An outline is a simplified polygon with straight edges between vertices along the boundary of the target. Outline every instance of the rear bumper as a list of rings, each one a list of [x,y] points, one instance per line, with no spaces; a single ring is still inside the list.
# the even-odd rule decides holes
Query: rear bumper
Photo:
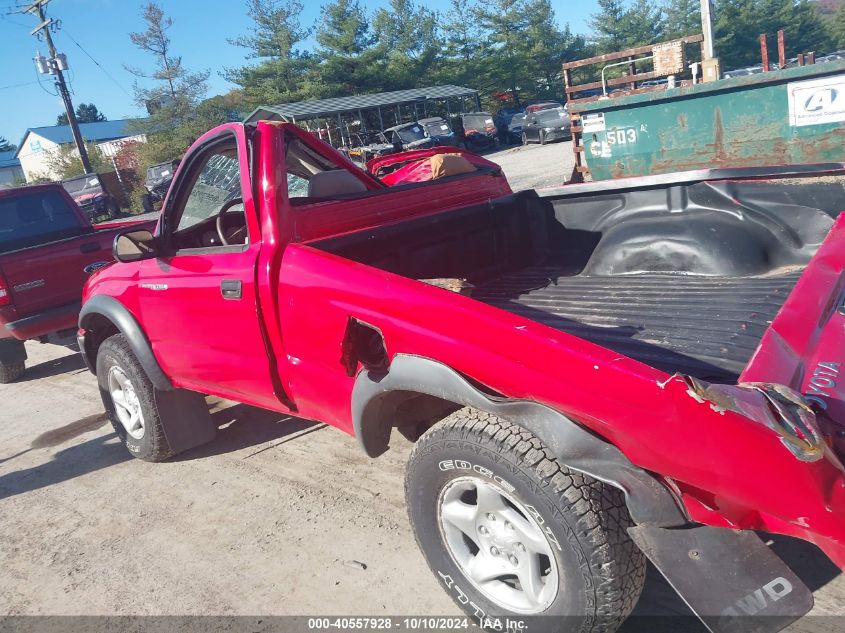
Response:
[[[81,305],[80,301],[50,309],[19,319],[7,322],[2,334],[4,338],[11,337],[22,341],[31,339],[65,330],[71,330],[76,328],[77,321]]]

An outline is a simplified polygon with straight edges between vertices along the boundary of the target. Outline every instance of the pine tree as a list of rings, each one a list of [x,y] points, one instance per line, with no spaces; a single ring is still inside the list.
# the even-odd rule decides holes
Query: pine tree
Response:
[[[307,78],[314,61],[310,54],[299,47],[311,35],[311,30],[302,27],[300,21],[303,5],[299,0],[248,0],[247,12],[254,24],[250,34],[229,40],[231,44],[247,49],[251,58],[258,60],[257,64],[224,70],[224,77],[242,88],[246,102],[254,106],[274,104],[297,101],[307,97],[308,93],[305,89]]]
[[[336,0],[323,6],[315,35],[318,46],[315,55],[318,64],[314,66],[310,86],[310,94],[327,97],[339,94],[358,94],[380,87],[382,82],[378,56],[373,46],[374,42],[366,13],[357,0]]]
[[[14,151],[18,148],[16,145],[11,143],[4,137],[0,135],[0,152],[5,152]]]
[[[593,15],[590,23],[592,31],[596,34],[595,43],[598,52],[603,53],[613,52],[625,49],[625,42],[629,39],[625,31],[624,19],[625,9],[623,0],[598,0],[600,12]]]
[[[430,73],[434,68],[441,46],[438,30],[438,15],[424,6],[417,6],[413,0],[389,0],[389,9],[382,8],[377,10],[373,18],[373,29],[376,39],[376,48],[379,56],[384,62],[385,89],[392,90],[408,88],[431,84]]]
[[[85,123],[106,121],[107,119],[98,109],[93,103],[89,104],[84,103],[80,103],[75,110],[76,118],[79,123]],[[68,125],[69,121],[66,113],[62,113],[57,116],[56,125]]]
[[[702,31],[700,0],[669,0],[663,5],[664,21],[665,25],[664,29],[666,39],[677,39],[685,36],[697,34]]]

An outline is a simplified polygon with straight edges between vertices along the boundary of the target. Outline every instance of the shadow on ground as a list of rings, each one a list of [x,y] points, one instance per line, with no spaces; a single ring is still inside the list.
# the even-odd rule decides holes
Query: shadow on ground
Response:
[[[116,434],[110,433],[70,447],[55,453],[50,460],[37,466],[11,472],[0,476],[0,500],[67,481],[83,475],[103,469],[131,459],[130,455],[122,443],[116,440]]]
[[[260,409],[241,404],[237,404],[228,408],[213,412],[211,417],[219,428],[216,438],[210,443],[185,452],[175,457],[170,461],[186,461],[234,452],[251,447],[257,447],[263,444],[280,440],[296,435],[296,437],[308,431],[316,431],[325,426],[280,413]]]
[[[27,368],[24,374],[15,382],[20,383],[42,379],[65,373],[72,372],[86,371],[87,369],[80,353],[75,353],[60,358],[47,361],[41,363]]]

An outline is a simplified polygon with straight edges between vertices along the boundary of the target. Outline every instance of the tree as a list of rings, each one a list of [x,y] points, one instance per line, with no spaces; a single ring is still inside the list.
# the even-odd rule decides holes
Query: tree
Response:
[[[80,103],[75,110],[76,118],[79,123],[85,123],[106,121],[107,119],[98,109],[93,103],[89,104],[84,103]],[[68,118],[66,113],[62,113],[57,116],[57,120],[56,125],[68,125],[69,123]]]
[[[315,54],[316,61],[310,81],[309,91],[316,96],[326,97],[339,94],[356,94],[381,88],[384,81],[378,52],[374,47],[375,39],[371,31],[367,15],[357,0],[336,0],[323,6],[315,37],[318,45]]]
[[[623,42],[623,48],[631,48],[661,42],[664,38],[664,20],[661,8],[655,5],[653,0],[636,0],[623,15],[621,24],[624,35]]]
[[[47,173],[42,176],[54,180],[63,180],[84,174],[85,172],[78,150],[74,144],[68,143],[50,151],[46,158]],[[86,147],[92,168],[95,173],[110,171],[114,169],[109,159],[104,156],[94,143],[86,143]]]
[[[677,39],[686,36],[700,33],[702,29],[700,0],[668,0],[663,6],[665,39]]]
[[[155,2],[150,2],[143,9],[142,15],[147,27],[143,32],[132,32],[128,35],[133,44],[143,51],[152,55],[155,61],[154,71],[145,71],[137,68],[126,66],[127,70],[137,77],[158,83],[151,88],[143,88],[136,82],[134,87],[136,100],[139,105],[146,107],[151,116],[149,123],[152,128],[178,125],[190,119],[193,109],[207,91],[206,81],[209,75],[208,71],[193,73],[184,68],[181,56],[174,54],[168,31],[172,26],[173,22]]]
[[[843,3],[829,21],[829,29],[832,40],[832,42],[837,49],[845,48],[845,3]]]
[[[438,33],[438,17],[436,13],[423,6],[418,7],[413,0],[390,0],[389,9],[381,8],[377,10],[373,18],[373,29],[376,40],[376,51],[383,64],[384,90],[396,90],[431,84],[430,74],[434,69],[441,45]]]
[[[716,51],[725,70],[760,63],[759,35],[764,32],[772,36],[781,28],[785,31],[789,56],[798,52],[826,50],[831,44],[829,34],[823,19],[809,0],[720,0],[716,8]]]
[[[485,77],[487,86],[510,93],[515,104],[521,105],[520,93],[523,88],[523,80],[528,79],[528,89],[533,85],[533,78],[526,77],[527,52],[525,35],[529,27],[530,20],[527,8],[527,0],[495,0],[478,6],[476,16],[487,37],[479,54],[485,62],[481,74]]]
[[[248,49],[250,58],[258,60],[256,64],[225,70],[223,77],[241,87],[246,101],[254,106],[276,104],[301,100],[309,95],[304,89],[313,60],[310,53],[298,47],[311,35],[311,30],[302,27],[300,21],[303,5],[299,0],[248,0],[248,14],[254,24],[250,34],[231,39],[228,43]]]
[[[623,0],[597,0],[600,9],[599,13],[593,15],[590,24],[592,31],[596,33],[595,44],[599,52],[604,53],[619,51],[625,48],[624,43],[628,39],[624,29],[624,21],[625,9]]]
[[[526,10],[529,17],[525,35],[525,42],[527,46],[525,53],[526,65],[525,71],[526,77],[524,83],[533,97],[560,100],[564,98],[561,73],[563,62],[582,58],[587,55],[587,45],[584,37],[573,35],[568,24],[562,29],[558,27],[553,9],[549,0],[532,0],[526,4]]]
[[[17,150],[17,146],[11,143],[4,137],[0,135],[0,152],[6,152],[13,151]]]

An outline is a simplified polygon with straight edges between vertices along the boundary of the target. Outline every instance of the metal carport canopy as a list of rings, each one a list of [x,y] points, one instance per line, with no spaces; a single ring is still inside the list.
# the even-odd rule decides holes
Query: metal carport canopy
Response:
[[[430,101],[444,100],[450,98],[472,97],[477,100],[479,91],[463,87],[447,85],[439,86],[327,99],[303,101],[294,103],[259,107],[245,119],[246,123],[268,120],[300,121],[315,118],[330,117],[343,113],[376,108]]]

